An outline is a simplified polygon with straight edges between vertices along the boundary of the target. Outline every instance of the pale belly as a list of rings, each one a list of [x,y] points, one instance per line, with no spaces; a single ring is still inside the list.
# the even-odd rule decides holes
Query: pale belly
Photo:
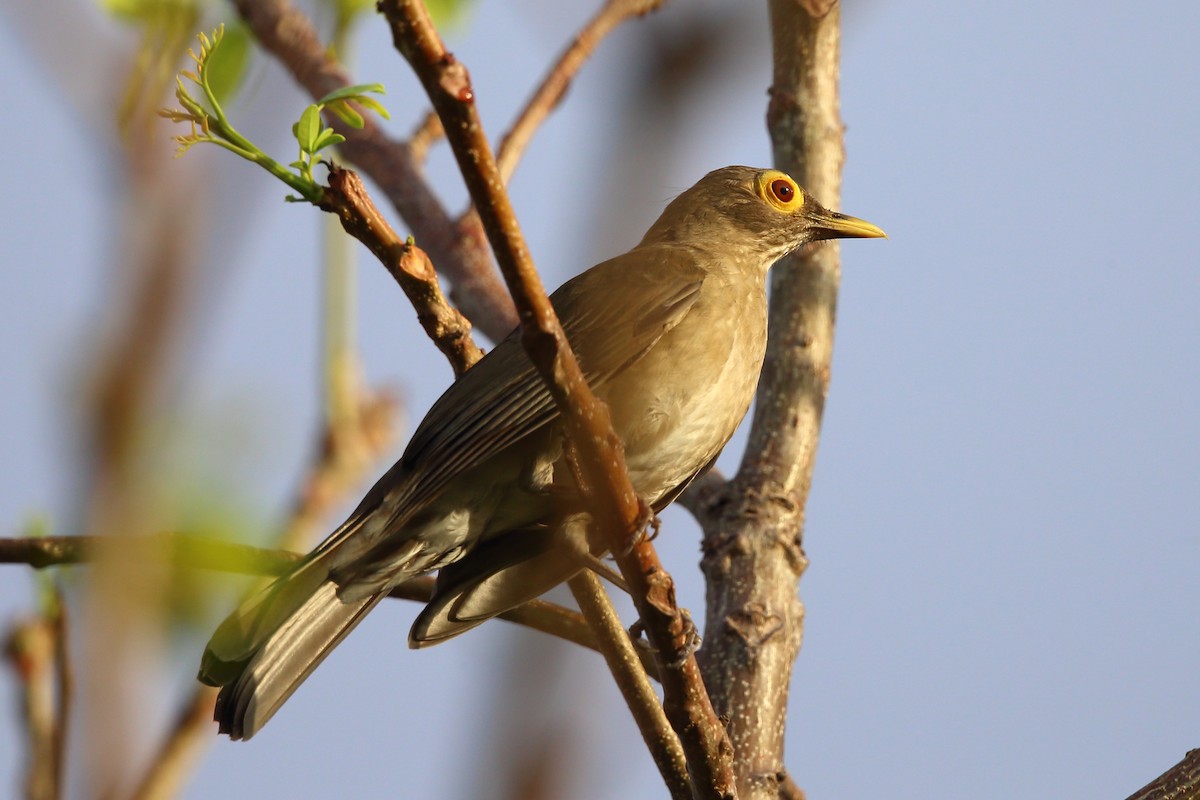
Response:
[[[630,368],[628,376],[640,389],[635,393],[616,393],[608,397],[615,428],[625,443],[627,464],[633,485],[641,497],[652,504],[688,480],[715,457],[730,439],[752,402],[765,352],[765,309],[742,308],[743,315],[734,314],[727,306],[720,318],[699,314],[666,335],[645,358]]]

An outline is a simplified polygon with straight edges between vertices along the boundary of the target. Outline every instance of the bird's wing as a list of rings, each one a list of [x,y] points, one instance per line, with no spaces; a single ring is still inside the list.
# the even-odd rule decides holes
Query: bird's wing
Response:
[[[454,479],[557,419],[556,405],[519,342],[519,329],[501,342],[443,394],[419,426],[400,461],[371,490],[343,528],[350,532],[388,498],[390,524],[372,528],[385,536]],[[668,331],[680,323],[697,300],[704,275],[689,253],[678,248],[644,247],[601,264],[561,286],[551,297],[589,385],[596,391],[646,353]],[[321,549],[335,545],[336,533]]]

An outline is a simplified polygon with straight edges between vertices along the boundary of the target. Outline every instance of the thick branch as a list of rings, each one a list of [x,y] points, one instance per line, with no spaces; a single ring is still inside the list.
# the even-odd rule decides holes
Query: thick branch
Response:
[[[617,558],[655,651],[664,688],[664,707],[686,751],[695,793],[709,798],[734,795],[728,739],[708,700],[691,648],[694,632],[674,601],[673,584],[647,541],[629,547],[642,528],[645,514],[628,478],[621,441],[613,431],[608,409],[591,394],[535,271],[493,155],[479,121],[467,69],[445,50],[420,0],[383,0],[379,5],[391,24],[395,45],[413,67],[437,111],[512,295],[522,324],[522,342],[547,385],[562,416],[569,440],[578,453],[584,487],[599,525]]]
[[[347,138],[338,151],[377,184],[412,230],[415,237],[454,286],[453,297],[478,327],[493,339],[503,338],[517,323],[510,299],[494,271],[483,236],[463,236],[423,176],[419,163],[424,153],[415,153],[408,144],[389,138],[370,116],[366,115],[363,129],[351,129],[330,115],[328,122]],[[264,49],[273,54],[314,100],[352,83],[348,75],[322,43],[312,22],[288,0],[233,0],[237,10]]]
[[[803,609],[795,589],[806,562],[802,548],[802,528],[830,372],[839,265],[836,246],[809,247],[773,269],[768,347],[747,454],[736,477],[727,487],[706,493],[698,515],[705,530],[703,567],[707,580],[706,641],[701,656],[715,707],[729,721],[739,791],[743,798],[776,798],[793,789],[781,781],[787,700],[792,666],[801,644]],[[768,118],[777,166],[793,175],[825,205],[838,208],[843,147],[837,92],[840,11],[824,0],[818,16],[796,0],[770,0],[775,72]]]
[[[1189,751],[1180,762],[1128,798],[1127,800],[1197,800],[1200,796],[1200,748]]]

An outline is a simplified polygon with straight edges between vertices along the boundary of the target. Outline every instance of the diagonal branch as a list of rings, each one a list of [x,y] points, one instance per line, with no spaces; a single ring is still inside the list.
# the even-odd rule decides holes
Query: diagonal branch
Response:
[[[604,5],[576,36],[547,73],[541,84],[525,105],[513,126],[501,141],[496,158],[499,173],[506,184],[510,180],[522,154],[537,129],[562,100],[575,76],[603,39],[620,24],[631,17],[645,15],[661,7],[667,0],[607,0]]]
[[[419,321],[430,338],[451,363],[457,378],[482,357],[482,352],[472,339],[470,322],[447,302],[438,282],[436,272],[426,253],[409,241],[402,241],[373,204],[361,180],[356,174],[336,166],[330,166],[328,185],[320,204],[321,209],[337,214],[345,230],[369,248],[394,277],[417,311]]]
[[[673,584],[649,542],[637,539],[646,515],[628,478],[621,441],[613,431],[608,409],[591,394],[534,267],[477,114],[468,70],[445,49],[421,0],[381,0],[380,7],[391,25],[395,45],[413,67],[437,111],[517,307],[522,325],[522,342],[547,385],[562,416],[570,444],[579,452],[584,488],[600,526],[625,577],[655,653],[664,689],[664,708],[687,753],[694,793],[705,798],[734,796],[730,743],[708,700],[692,650],[695,631],[675,603]]]
[[[352,129],[333,117],[328,120],[347,140],[338,147],[344,158],[372,178],[412,230],[413,234],[454,286],[452,296],[478,327],[494,340],[505,337],[517,322],[510,300],[494,270],[485,239],[479,234],[463,236],[423,175],[420,164],[423,154],[404,142],[392,139],[367,115],[363,129]],[[322,43],[310,19],[288,0],[234,0],[234,5],[263,48],[275,56],[314,100],[352,83],[346,71]]]
[[[1200,747],[1187,752],[1183,759],[1170,769],[1130,796],[1127,800],[1195,800],[1200,797]]]
[[[576,36],[548,71],[542,82],[521,111],[512,127],[502,139],[496,155],[497,167],[502,180],[507,185],[533,135],[563,99],[576,75],[604,38],[621,23],[630,18],[647,14],[659,8],[667,0],[608,0]],[[483,228],[476,208],[472,204],[455,224],[464,237],[483,237]]]
[[[584,570],[569,581],[570,588],[583,614],[593,629],[601,633],[599,645],[616,683],[632,713],[649,751],[664,778],[673,800],[686,800],[692,797],[685,755],[678,737],[668,724],[664,711],[647,677],[646,671],[639,666],[639,656],[644,650],[636,647],[624,629],[599,579],[594,573]]]

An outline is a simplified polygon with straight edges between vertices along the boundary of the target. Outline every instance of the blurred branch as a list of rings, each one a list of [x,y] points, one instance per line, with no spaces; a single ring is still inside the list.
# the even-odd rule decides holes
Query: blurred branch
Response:
[[[673,730],[638,658],[638,650],[624,629],[598,577],[586,569],[568,581],[570,588],[588,624],[599,634],[600,650],[658,768],[672,798],[686,800],[692,797],[685,756],[678,737]]]
[[[306,548],[332,508],[343,500],[347,491],[362,481],[375,461],[390,449],[395,439],[396,400],[385,393],[374,395],[364,393],[356,382],[341,387],[354,411],[348,415],[329,415],[315,455],[291,514],[278,539],[282,547]],[[176,534],[162,534],[119,541],[119,558],[170,559],[174,564],[246,574],[277,575],[286,573],[303,556],[288,550],[265,550],[238,544]],[[139,783],[133,797],[137,800],[165,800],[177,796],[204,748],[212,742],[211,727],[217,690],[196,684]],[[96,548],[114,547],[110,539],[75,543],[70,536],[57,539],[57,551],[75,556],[73,564],[94,556]],[[336,370],[326,370],[329,381],[340,380]],[[349,354],[331,354],[327,356],[338,360]],[[149,546],[139,553],[138,548],[147,542]],[[0,555],[6,543],[0,540]]]
[[[622,443],[613,430],[607,407],[598,402],[588,387],[532,263],[495,160],[479,121],[468,71],[444,47],[421,0],[382,0],[379,6],[391,26],[395,46],[411,64],[443,122],[446,134],[519,312],[522,328],[522,343],[546,383],[561,414],[570,444],[579,454],[583,491],[627,582],[654,651],[664,689],[664,708],[685,749],[695,794],[705,797],[729,797],[735,794],[729,740],[708,699],[693,652],[695,630],[675,602],[673,582],[651,545],[641,533],[650,516],[635,494],[626,470]]]
[[[24,784],[24,796],[30,800],[53,800],[61,796],[61,717],[56,711],[56,655],[60,647],[57,638],[61,630],[51,618],[40,616],[14,625],[5,639],[4,654],[17,679],[21,703],[21,721],[27,737],[29,754]]]
[[[299,557],[296,553],[258,548],[183,534],[164,533],[119,539],[107,536],[51,536],[32,538],[0,538],[0,563],[28,565],[36,569],[81,564],[116,556],[130,563],[174,563],[194,568],[250,575],[280,575],[287,571]]]
[[[422,163],[426,160],[429,148],[437,141],[445,136],[440,117],[433,110],[429,110],[409,138],[409,145],[413,159],[418,163]]]
[[[576,36],[547,73],[541,84],[525,105],[512,127],[501,141],[496,158],[498,170],[505,184],[509,181],[526,147],[538,128],[562,100],[575,76],[603,39],[620,24],[631,17],[645,15],[661,7],[667,0],[607,0],[604,5]]]
[[[1141,789],[1130,796],[1127,800],[1197,800],[1200,796],[1200,747],[1189,751],[1180,762]]]
[[[180,796],[185,782],[195,767],[203,750],[211,743],[213,738],[211,729],[217,689],[209,686],[201,686],[193,690],[189,699],[179,713],[169,733],[164,737],[156,755],[131,796],[132,800],[167,800]]]
[[[739,792],[743,798],[775,798],[792,789],[782,762],[788,689],[802,637],[803,609],[797,595],[797,582],[807,563],[802,547],[802,529],[830,373],[834,319],[840,271],[837,246],[808,247],[773,268],[767,352],[747,451],[736,478],[725,486],[711,479],[689,499],[704,530],[702,567],[707,581],[706,643],[701,653],[705,678],[719,714],[728,719]],[[825,205],[837,209],[844,149],[838,102],[839,10],[832,0],[770,0],[774,73],[768,119],[776,166],[793,176]]]
[[[495,273],[483,235],[462,236],[419,168],[424,146],[417,153],[409,143],[392,139],[369,117],[361,129],[350,128],[331,116],[330,124],[347,139],[338,149],[347,160],[368,175],[381,189],[453,286],[452,296],[476,326],[497,341],[515,328],[516,318],[508,296]],[[234,0],[234,5],[263,48],[275,56],[314,100],[353,84],[345,70],[322,43],[311,20],[287,0]]]
[[[118,557],[128,564],[172,564],[183,567],[247,575],[277,576],[287,573],[305,555],[291,550],[260,548],[184,534],[162,533],[153,535],[122,538],[81,536],[26,538],[0,538],[0,563],[23,564],[37,569],[93,563],[102,559]],[[581,614],[548,601],[534,600],[502,615],[502,619],[545,633],[592,650],[600,650],[594,634]],[[424,575],[394,587],[389,596],[426,603],[432,595],[435,579]],[[321,506],[336,499],[325,491],[307,492],[301,494],[326,497]],[[318,508],[310,503],[301,503],[306,514],[318,515]],[[314,476],[309,482],[325,480],[326,476]],[[651,661],[645,663],[653,670]]]

